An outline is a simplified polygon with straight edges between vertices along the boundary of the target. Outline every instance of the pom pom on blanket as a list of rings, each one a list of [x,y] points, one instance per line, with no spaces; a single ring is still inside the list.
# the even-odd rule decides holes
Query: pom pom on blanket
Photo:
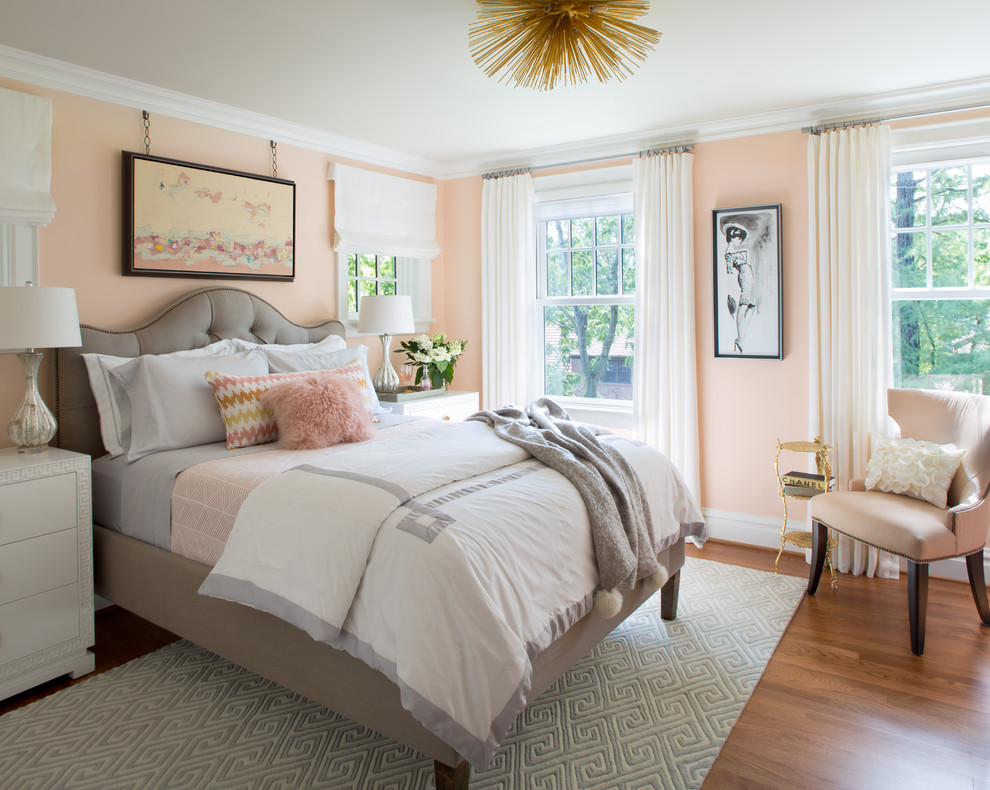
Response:
[[[661,565],[653,573],[646,577],[647,583],[658,589],[664,585],[669,579],[669,572]]]
[[[600,615],[606,618],[612,618],[619,614],[623,601],[621,593],[615,589],[609,590],[599,589],[594,596],[594,610]]]

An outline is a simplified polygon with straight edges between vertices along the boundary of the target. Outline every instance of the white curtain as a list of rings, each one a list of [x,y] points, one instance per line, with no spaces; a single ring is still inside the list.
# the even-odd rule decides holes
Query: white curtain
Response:
[[[889,350],[891,335],[888,285],[890,268],[888,230],[890,131],[887,126],[868,126],[809,135],[808,156],[809,196],[809,258],[811,265],[811,331],[810,432],[834,447],[833,464],[839,486],[844,489],[850,479],[863,478],[873,439],[883,431],[886,421],[886,392],[889,382]],[[898,577],[897,557],[840,536],[838,555],[838,570],[887,578]]]
[[[671,459],[694,494],[700,496],[700,476],[696,357],[692,174],[693,154],[672,153],[639,158],[634,163],[634,189],[636,240],[636,294],[633,416],[635,437],[659,449]]]
[[[511,404],[523,406],[532,398],[528,388],[532,356],[533,334],[531,306],[535,284],[534,192],[530,175],[525,173],[484,180],[482,200],[482,355],[483,375],[482,408],[494,409]]]

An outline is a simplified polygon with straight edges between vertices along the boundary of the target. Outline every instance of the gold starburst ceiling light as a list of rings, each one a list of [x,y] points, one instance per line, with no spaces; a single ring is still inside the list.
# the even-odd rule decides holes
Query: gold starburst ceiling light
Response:
[[[613,77],[621,80],[632,73],[633,59],[643,61],[659,41],[661,33],[633,22],[647,12],[650,2],[643,0],[611,0],[599,3],[558,0],[478,0],[478,21],[470,27],[469,40],[472,57],[490,78],[502,71],[501,80],[525,87],[548,91],[561,83],[574,85],[585,82],[593,75],[603,82]]]

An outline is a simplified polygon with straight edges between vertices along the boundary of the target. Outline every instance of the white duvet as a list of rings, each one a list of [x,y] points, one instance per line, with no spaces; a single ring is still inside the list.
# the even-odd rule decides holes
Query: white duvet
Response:
[[[346,650],[386,674],[400,687],[403,706],[477,768],[488,765],[504,735],[528,699],[532,658],[590,609],[598,578],[587,516],[580,495],[571,483],[480,423],[423,423],[422,429],[386,440],[332,448],[323,461],[290,470],[261,484],[244,501],[222,556],[199,592],[253,606],[292,622],[317,639]],[[649,447],[617,437],[601,437],[614,444],[637,470],[648,496],[657,546],[662,550],[684,536],[705,537],[701,512],[668,459]]]

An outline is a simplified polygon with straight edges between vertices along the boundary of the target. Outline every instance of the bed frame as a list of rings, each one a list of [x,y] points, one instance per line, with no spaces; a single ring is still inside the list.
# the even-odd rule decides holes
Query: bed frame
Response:
[[[399,688],[386,676],[343,651],[315,641],[299,629],[271,615],[240,605],[196,593],[211,568],[94,524],[95,587],[101,596],[149,621],[434,759],[437,790],[468,790],[471,768],[460,755],[417,721],[401,706]],[[58,446],[95,456],[104,454],[97,411],[81,354],[89,352],[127,356],[195,348],[228,337],[268,343],[314,342],[331,334],[344,335],[344,325],[334,319],[308,327],[291,322],[270,304],[248,292],[232,287],[207,287],[182,296],[139,327],[112,331],[82,324],[82,348],[60,349],[51,355],[55,411],[59,427]],[[533,660],[531,700],[536,698],[656,591],[644,582],[625,595],[621,615],[609,620],[592,613],[582,619]],[[676,616],[679,574],[685,556],[683,539],[665,551],[661,559],[671,576],[661,592],[661,615],[669,620]]]

